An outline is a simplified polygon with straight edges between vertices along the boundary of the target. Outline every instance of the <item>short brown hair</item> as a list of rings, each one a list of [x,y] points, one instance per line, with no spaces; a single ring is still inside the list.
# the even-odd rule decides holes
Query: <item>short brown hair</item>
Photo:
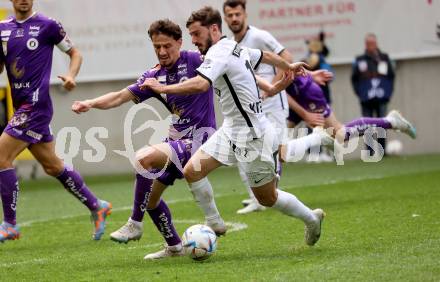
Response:
[[[222,29],[222,19],[221,15],[219,11],[208,6],[206,6],[203,8],[193,12],[187,21],[186,26],[187,28],[192,24],[196,22],[200,22],[202,26],[208,27],[214,24],[218,25],[220,32]]]
[[[242,6],[245,11],[246,9],[246,0],[226,0],[223,5],[223,11],[225,11],[225,8],[228,7],[234,8],[238,6]]]
[[[151,39],[153,35],[163,34],[171,37],[176,40],[178,40],[182,38],[182,31],[179,25],[175,24],[175,23],[168,19],[162,19],[164,20],[159,20],[152,23],[149,28],[148,30],[148,34]]]

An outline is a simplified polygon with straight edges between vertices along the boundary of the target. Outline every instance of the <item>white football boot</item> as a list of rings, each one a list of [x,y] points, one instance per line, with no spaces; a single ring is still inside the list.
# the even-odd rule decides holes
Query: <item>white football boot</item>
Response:
[[[247,214],[253,212],[263,211],[267,208],[263,206],[256,201],[254,200],[252,200],[247,206],[243,208],[238,210],[237,213],[238,214]]]
[[[415,140],[416,136],[416,128],[407,120],[397,111],[396,110],[392,110],[386,117],[386,121],[387,119],[391,124],[392,128],[408,135]]]
[[[186,255],[185,250],[182,245],[181,248],[177,249],[175,247],[165,246],[165,248],[159,251],[154,253],[148,254],[143,258],[146,260],[154,260],[166,258],[171,257],[185,256]]]
[[[223,219],[219,216],[218,217],[211,219],[207,219],[205,223],[208,226],[216,233],[217,237],[219,237],[225,235],[227,231],[227,227]]]
[[[142,237],[143,231],[143,226],[142,222],[138,222],[134,221],[130,218],[129,218],[128,222],[119,229],[112,233],[110,235],[111,240],[121,243],[127,243],[132,240],[138,240]]]
[[[321,229],[322,221],[324,220],[325,214],[323,210],[321,209],[316,209],[311,212],[316,215],[316,219],[313,223],[309,223],[305,225],[305,241],[307,245],[311,246],[315,245],[318,241],[320,237],[321,233]]]

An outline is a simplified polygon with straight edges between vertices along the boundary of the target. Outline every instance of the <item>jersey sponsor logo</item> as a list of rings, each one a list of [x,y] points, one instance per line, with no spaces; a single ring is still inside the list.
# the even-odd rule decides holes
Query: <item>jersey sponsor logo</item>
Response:
[[[28,49],[32,51],[37,49],[39,45],[39,44],[38,40],[34,38],[30,38],[27,42],[26,44]]]
[[[40,26],[30,26],[29,31],[29,35],[32,36],[37,37],[39,34],[40,30]]]
[[[177,74],[181,76],[183,76],[187,75],[187,64],[181,64],[177,66],[178,71]]]
[[[29,130],[26,132],[26,136],[27,134],[28,136],[33,138],[39,141],[41,140],[43,136],[41,135],[43,134],[39,134],[31,130]]]
[[[13,127],[19,127],[26,123],[26,122],[28,119],[28,115],[25,113],[21,113],[21,114],[13,116],[10,122],[10,125]]]
[[[27,89],[31,87],[30,84],[30,82],[21,82],[19,83],[13,83],[13,88],[18,90],[21,89]]]
[[[0,37],[9,37],[11,35],[12,31],[10,30],[2,30],[0,35],[2,36]]]

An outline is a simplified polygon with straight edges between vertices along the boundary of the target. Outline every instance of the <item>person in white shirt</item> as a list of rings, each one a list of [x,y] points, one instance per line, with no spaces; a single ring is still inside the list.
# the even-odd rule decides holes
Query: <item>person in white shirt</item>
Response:
[[[268,32],[248,24],[247,20],[246,5],[246,0],[226,0],[223,5],[224,19],[233,34],[233,39],[241,46],[273,52],[277,54],[287,61],[292,63],[292,54]],[[283,140],[287,136],[286,132],[287,124],[287,118],[289,114],[289,103],[297,103],[294,101],[289,101],[285,91],[284,90],[277,93],[275,96],[264,99],[262,104],[263,110],[267,118],[277,131],[280,143],[290,147],[290,151],[298,151],[299,147],[305,151],[315,143],[321,144],[321,136],[318,132],[304,138],[288,140]],[[248,180],[242,166],[238,164],[239,171],[240,175],[248,190],[250,198],[242,201],[245,207],[237,211],[238,214],[244,214],[252,212],[265,210],[265,207],[259,204],[253,194]],[[255,74],[270,83],[274,83],[280,80],[283,72],[268,64],[261,63],[255,70]],[[323,126],[323,120],[322,115],[307,112],[305,119],[307,123],[316,126]],[[279,171],[276,172],[281,176],[281,161],[278,165]],[[285,157],[281,154],[281,160],[286,161]],[[284,147],[281,147],[281,152],[285,152]]]
[[[224,122],[215,134],[211,136],[207,142],[198,149],[184,168],[184,176],[188,183],[198,204],[206,213],[210,208],[210,201],[204,199],[202,186],[208,189],[209,182],[204,181],[205,177],[213,170],[223,165],[232,165],[236,163],[242,163],[253,192],[260,204],[267,207],[272,207],[287,215],[295,217],[305,222],[305,243],[312,246],[319,240],[321,232],[321,224],[325,215],[322,209],[311,210],[291,194],[277,189],[277,160],[279,143],[275,130],[266,117],[263,111],[261,98],[253,70],[261,63],[266,63],[287,71],[290,70],[297,75],[304,73],[303,63],[290,64],[274,53],[239,46],[235,41],[228,39],[222,35],[222,19],[219,11],[208,6],[192,13],[187,24],[192,41],[205,56],[204,62],[197,70],[199,75],[178,84],[170,85],[163,85],[155,79],[146,79],[141,87],[147,87],[158,93],[182,95],[197,94],[205,91],[212,85],[220,100],[221,109],[224,116]]]

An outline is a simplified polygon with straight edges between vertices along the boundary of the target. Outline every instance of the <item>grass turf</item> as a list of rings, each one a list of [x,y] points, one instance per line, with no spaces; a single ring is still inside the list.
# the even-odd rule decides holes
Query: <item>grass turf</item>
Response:
[[[439,255],[440,251],[440,222],[439,215],[440,193],[440,155],[388,158],[379,163],[367,163],[351,161],[340,167],[333,164],[294,164],[285,166],[281,187],[294,194],[312,208],[321,207],[327,212],[321,240],[313,249],[303,243],[303,223],[270,210],[264,212],[241,216],[235,213],[246,193],[236,170],[232,168],[220,169],[210,176],[216,194],[218,207],[226,221],[245,224],[249,227],[219,239],[217,252],[210,260],[200,263],[186,257],[157,261],[143,261],[143,255],[161,248],[162,238],[146,216],[142,241],[119,244],[108,240],[108,234],[123,225],[129,216],[132,199],[133,176],[87,177],[87,183],[98,196],[113,203],[114,211],[109,219],[106,234],[100,242],[92,242],[88,211],[71,196],[55,180],[41,180],[21,183],[18,217],[23,237],[17,241],[10,241],[0,245],[0,281],[24,280],[41,281],[47,280],[158,281],[214,280],[233,281],[316,281],[320,280],[365,281],[438,281],[440,277]],[[179,234],[194,223],[204,220],[183,181],[179,181],[166,192],[165,199],[169,202]]]

